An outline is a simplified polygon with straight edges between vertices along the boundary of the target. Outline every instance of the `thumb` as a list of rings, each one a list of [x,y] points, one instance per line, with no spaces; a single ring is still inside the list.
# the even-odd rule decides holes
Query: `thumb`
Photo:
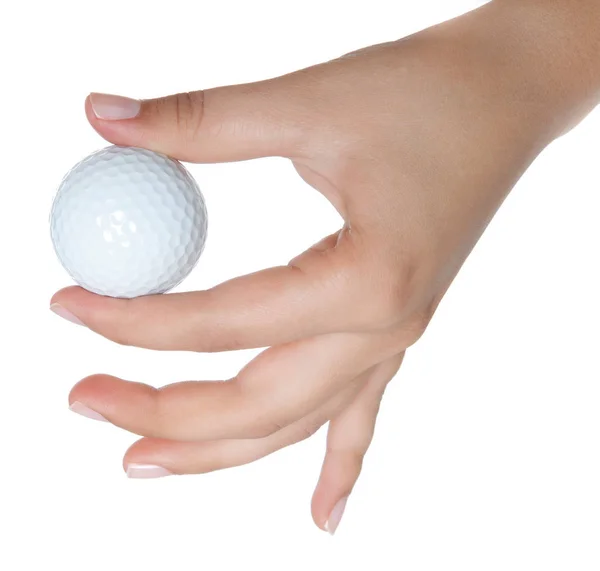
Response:
[[[244,160],[268,156],[299,156],[305,132],[306,119],[300,122],[299,117],[304,116],[301,95],[285,76],[261,82],[172,95],[151,100],[137,100],[114,95],[93,93],[86,99],[86,114],[91,124],[99,134],[113,144],[147,148],[187,162],[224,162]]]

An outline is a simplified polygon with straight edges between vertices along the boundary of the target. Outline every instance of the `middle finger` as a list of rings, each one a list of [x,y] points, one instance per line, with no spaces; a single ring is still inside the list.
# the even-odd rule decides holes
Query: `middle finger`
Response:
[[[73,389],[69,397],[70,406],[77,402],[100,415],[113,424],[131,432],[144,436],[183,441],[265,437],[302,418],[321,405],[360,373],[394,353],[379,334],[360,334],[342,333],[320,336],[271,348],[260,354],[243,369],[236,378],[225,382],[181,382],[156,389],[146,384],[127,381],[106,375],[96,375],[80,381]]]

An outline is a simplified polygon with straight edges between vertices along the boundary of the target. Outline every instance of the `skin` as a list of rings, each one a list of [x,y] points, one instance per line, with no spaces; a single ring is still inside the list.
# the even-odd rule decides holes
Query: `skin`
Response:
[[[61,290],[51,299],[95,332],[118,343],[156,350],[217,351],[269,347],[227,382],[199,381],[167,385],[159,389],[105,375],[95,375],[78,382],[69,396],[117,426],[143,437],[127,451],[123,464],[159,465],[174,474],[198,474],[250,462],[310,436],[327,421],[329,425],[325,461],[312,503],[313,521],[324,530],[335,506],[352,492],[370,443],[383,392],[400,367],[406,349],[418,341],[464,261],[515,183],[546,146],[579,123],[600,101],[600,3],[594,1],[494,1],[473,12],[398,41],[367,48],[335,60],[271,80],[144,101],[136,118],[112,121],[96,117],[89,97],[85,107],[90,124],[111,143],[146,147],[189,162],[222,162],[277,156],[289,158],[303,179],[330,200],[346,222],[342,229],[284,265],[234,279],[209,290],[123,300],[100,297],[75,286]]]

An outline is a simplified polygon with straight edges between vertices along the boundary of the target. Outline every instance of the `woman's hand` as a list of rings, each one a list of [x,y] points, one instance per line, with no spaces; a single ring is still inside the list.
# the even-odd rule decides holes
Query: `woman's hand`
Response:
[[[378,408],[386,386],[399,369],[405,350],[419,339],[456,274],[510,189],[541,150],[582,111],[546,96],[545,84],[524,55],[528,35],[515,29],[503,2],[494,4],[397,42],[374,46],[321,65],[267,81],[141,101],[94,94],[85,102],[89,121],[104,138],[116,144],[146,147],[189,162],[235,161],[270,156],[289,157],[302,178],[329,199],[346,222],[342,229],[292,260],[290,264],[234,279],[207,291],[152,296],[128,300],[104,298],[74,286],[60,291],[52,299],[53,308],[117,343],[159,350],[217,351],[269,347],[228,382],[195,382],[172,384],[160,389],[103,375],[88,377],[75,386],[69,398],[74,409],[143,436],[125,455],[125,468],[131,477],[201,473],[250,462],[309,436],[329,421],[326,459],[313,501],[313,518],[319,527],[334,532],[372,439]]]

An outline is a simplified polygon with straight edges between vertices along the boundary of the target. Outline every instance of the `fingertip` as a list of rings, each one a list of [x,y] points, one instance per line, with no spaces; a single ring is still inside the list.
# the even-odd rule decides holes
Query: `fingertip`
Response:
[[[61,289],[53,295],[50,301],[50,309],[59,316],[78,324],[83,325],[91,329],[97,327],[98,316],[106,316],[112,299],[90,292],[79,286],[71,286]]]
[[[118,324],[123,322],[134,305],[139,303],[146,298],[123,299],[100,295],[89,291],[79,286],[70,286],[55,293],[50,300],[50,306],[60,306],[75,316],[89,328],[106,336],[111,334],[114,328],[118,333]],[[116,335],[113,340],[118,341],[120,336]]]
[[[321,485],[320,481],[315,491],[312,502],[312,515],[314,523],[322,530],[332,535],[334,535],[341,521],[351,490],[344,491],[340,488],[336,486],[329,487]]]
[[[122,96],[103,93],[91,93],[88,98],[92,111],[96,118],[100,120],[117,121],[128,120],[137,118],[140,114],[142,109],[142,103],[140,100]]]
[[[51,297],[50,302],[50,306],[57,303],[62,305],[74,296],[79,295],[79,291],[86,291],[79,286],[69,286],[59,290]]]
[[[88,94],[85,100],[84,104],[84,108],[87,120],[94,129],[102,136],[102,130],[101,125],[102,121],[98,118],[94,112],[92,105],[91,96],[93,94]]]
[[[311,512],[312,518],[316,526],[323,531],[327,531],[326,527],[328,514],[327,506],[332,502],[328,501],[326,494],[322,491],[322,486],[318,484],[313,495],[311,503]]]
[[[77,401],[85,404],[90,398],[94,398],[97,394],[99,390],[110,389],[111,385],[122,381],[116,377],[104,374],[94,374],[86,377],[77,382],[72,388],[68,398],[70,406]]]
[[[91,101],[91,93],[86,96],[86,97],[84,101],[84,108],[86,115],[91,124],[92,120],[96,118],[92,108]]]
[[[356,470],[348,470],[349,475],[342,464],[336,461],[328,454],[325,459],[319,480],[312,498],[311,509],[313,520],[319,528],[333,535],[339,523],[347,499],[352,491],[358,477]]]
[[[86,98],[84,104],[85,113],[88,121],[94,130],[103,138],[110,143],[117,145],[128,146],[143,146],[136,135],[138,127],[137,115],[128,118],[126,117],[118,118],[113,115],[111,119],[102,118],[94,108],[93,101],[93,97],[102,95],[103,94],[90,93]]]
[[[55,293],[50,300],[50,304],[58,304],[69,309],[82,311],[86,313],[93,310],[104,309],[111,305],[125,303],[130,300],[109,297],[97,294],[89,291],[79,286],[70,286],[62,289]]]
[[[127,472],[127,467],[132,464],[141,464],[156,463],[157,459],[156,457],[157,449],[160,449],[160,442],[158,439],[150,438],[141,438],[132,444],[125,452],[122,463],[124,471]]]
[[[94,397],[97,392],[96,385],[99,378],[105,375],[93,375],[80,380],[71,390],[68,397],[68,406],[71,411],[86,417],[98,420],[108,421],[106,417],[107,413],[106,408],[102,404],[97,402],[97,398]]]
[[[145,396],[151,398],[156,389],[149,385],[137,382],[129,381],[107,374],[93,374],[82,379],[73,386],[69,395],[69,404],[78,401],[87,405],[94,403],[93,410],[98,410],[97,406],[103,409],[109,408],[113,408],[122,401],[129,400],[141,399]]]
[[[140,428],[136,422],[136,417],[139,410],[153,410],[156,390],[149,385],[137,382],[128,381],[106,374],[94,374],[81,380],[72,388],[68,397],[69,408],[76,402],[100,415],[115,425],[137,434],[141,434]]]

